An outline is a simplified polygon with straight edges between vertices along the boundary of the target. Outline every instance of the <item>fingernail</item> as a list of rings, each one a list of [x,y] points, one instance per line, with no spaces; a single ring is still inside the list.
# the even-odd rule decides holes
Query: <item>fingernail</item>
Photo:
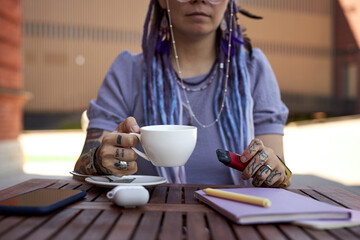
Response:
[[[134,132],[138,132],[140,128],[139,127],[138,125],[135,125],[131,127],[131,130]]]
[[[247,162],[247,160],[245,156],[241,156],[240,158],[243,163]]]

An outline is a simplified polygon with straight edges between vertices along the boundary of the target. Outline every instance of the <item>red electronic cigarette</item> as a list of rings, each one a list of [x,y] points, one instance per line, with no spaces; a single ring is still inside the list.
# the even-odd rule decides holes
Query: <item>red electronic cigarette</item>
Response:
[[[250,161],[249,161],[245,163],[241,162],[240,155],[236,154],[226,150],[221,149],[217,149],[216,152],[218,159],[221,162],[227,166],[238,170],[243,171]]]

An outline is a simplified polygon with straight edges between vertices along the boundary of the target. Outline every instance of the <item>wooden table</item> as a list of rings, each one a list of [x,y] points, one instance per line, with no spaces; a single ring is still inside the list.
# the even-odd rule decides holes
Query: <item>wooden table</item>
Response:
[[[150,199],[147,205],[133,209],[124,209],[116,206],[109,202],[104,194],[110,189],[97,187],[78,180],[68,179],[64,180],[54,179],[32,179],[1,191],[0,192],[0,200],[31,190],[42,187],[68,189],[80,189],[88,191],[85,199],[59,210],[53,214],[42,216],[6,216],[0,215],[0,239],[85,239],[169,239],[173,240],[180,239],[219,239],[223,240],[234,239],[327,239],[360,239],[360,227],[345,228],[323,231],[304,228],[289,224],[274,224],[245,226],[234,224],[211,209],[197,201],[193,196],[194,191],[208,186],[203,185],[186,185],[164,184],[148,188],[150,195]],[[354,209],[360,209],[360,197],[340,188],[328,187],[303,187],[289,190],[312,197],[321,201]]]

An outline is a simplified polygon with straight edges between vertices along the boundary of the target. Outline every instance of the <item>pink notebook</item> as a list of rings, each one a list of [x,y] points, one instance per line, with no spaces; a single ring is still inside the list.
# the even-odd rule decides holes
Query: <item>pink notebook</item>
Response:
[[[271,201],[271,206],[267,208],[211,196],[207,195],[201,190],[195,191],[194,196],[226,217],[236,223],[243,224],[260,224],[282,222],[292,222],[297,220],[324,219],[350,219],[351,215],[351,211],[348,209],[321,202],[305,196],[282,189],[276,188],[227,188],[221,190],[249,195],[258,197],[267,198]]]

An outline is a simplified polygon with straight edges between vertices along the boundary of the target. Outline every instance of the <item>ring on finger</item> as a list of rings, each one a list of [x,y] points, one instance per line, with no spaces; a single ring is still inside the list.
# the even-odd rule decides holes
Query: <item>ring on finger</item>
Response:
[[[273,168],[268,164],[266,164],[265,167],[266,167],[271,171],[273,171]]]
[[[129,166],[129,163],[125,161],[119,161],[115,166],[120,169],[122,170],[126,170]]]

